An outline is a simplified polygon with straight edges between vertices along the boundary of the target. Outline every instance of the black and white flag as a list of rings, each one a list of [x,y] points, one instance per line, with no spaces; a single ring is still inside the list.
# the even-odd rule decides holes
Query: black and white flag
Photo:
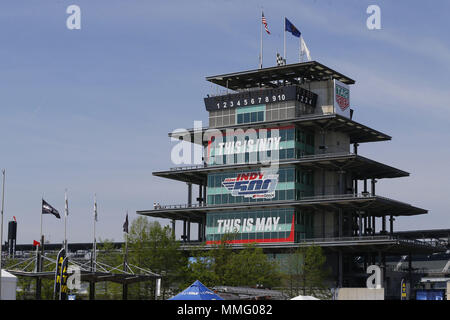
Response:
[[[282,66],[286,65],[286,60],[284,59],[283,58],[279,53],[276,54],[277,66]]]
[[[53,214],[56,218],[60,219],[60,215],[58,211],[50,205],[43,199],[42,200],[42,214]]]
[[[124,221],[123,228],[123,232],[127,233],[128,235],[128,212],[126,215],[125,223]]]

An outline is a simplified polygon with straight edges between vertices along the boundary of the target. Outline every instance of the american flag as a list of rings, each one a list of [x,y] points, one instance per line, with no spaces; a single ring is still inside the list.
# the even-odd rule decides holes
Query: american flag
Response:
[[[264,14],[262,11],[262,24],[264,24],[265,30],[270,36],[270,31],[268,29],[266,18],[265,19]]]

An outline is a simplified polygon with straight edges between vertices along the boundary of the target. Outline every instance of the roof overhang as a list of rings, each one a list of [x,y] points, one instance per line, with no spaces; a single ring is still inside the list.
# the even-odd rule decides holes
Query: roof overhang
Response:
[[[322,169],[329,170],[343,170],[353,173],[353,178],[358,180],[369,179],[396,178],[409,176],[409,173],[358,155],[351,153],[332,153],[328,154],[320,154],[303,157],[299,159],[282,160],[277,163],[280,166],[294,165],[299,167],[304,170]],[[156,176],[196,184],[205,184],[209,173],[243,169],[251,169],[261,167],[259,162],[254,164],[238,164],[206,166],[176,167],[166,171],[152,172]]]
[[[176,131],[168,134],[169,137],[176,139],[189,139],[188,141],[195,143],[207,144],[208,141],[203,141],[203,139],[194,139],[194,134],[199,134],[203,137],[208,137],[208,133],[233,129],[241,129],[245,131],[250,128],[254,129],[275,128],[294,124],[306,128],[310,128],[314,130],[325,130],[338,131],[349,135],[350,143],[359,143],[385,141],[393,139],[390,136],[361,124],[351,119],[334,113],[328,114],[320,114],[306,115],[296,118],[284,120],[270,121],[246,124],[239,124],[214,128],[202,127],[204,128],[191,129]]]
[[[256,246],[263,249],[266,253],[283,252],[287,250],[294,250],[301,247],[319,246],[323,249],[325,253],[331,253],[340,252],[355,255],[362,255],[370,252],[377,253],[382,252],[387,255],[422,254],[429,254],[446,252],[446,247],[441,245],[433,245],[427,242],[413,241],[401,239],[395,236],[383,235],[379,236],[344,237],[340,238],[315,238],[303,240],[299,242],[285,242],[275,243],[265,242],[255,243]],[[204,243],[191,243],[181,243],[181,249],[191,251],[197,249],[215,249],[214,245],[204,246]],[[234,249],[241,249],[245,248],[246,244],[234,243],[229,245]]]
[[[272,67],[238,72],[213,76],[206,77],[206,80],[220,86],[233,90],[239,90],[257,87],[277,87],[277,81],[283,81],[294,84],[298,84],[300,79],[305,79],[308,81],[322,81],[335,79],[348,85],[355,84],[354,80],[316,61],[305,62]]]
[[[178,220],[189,220],[192,222],[202,222],[207,213],[255,209],[274,208],[285,208],[285,207],[320,210],[335,212],[340,210],[357,212],[363,215],[380,216],[411,216],[429,213],[424,209],[412,206],[406,203],[379,196],[345,194],[343,195],[329,195],[310,197],[306,197],[300,200],[269,201],[257,203],[226,204],[220,205],[207,205],[203,206],[197,205],[175,205],[163,206],[159,209],[136,211],[137,214],[159,218],[164,218]]]

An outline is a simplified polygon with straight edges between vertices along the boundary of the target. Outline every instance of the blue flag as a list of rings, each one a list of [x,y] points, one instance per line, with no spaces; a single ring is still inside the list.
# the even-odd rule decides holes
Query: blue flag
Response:
[[[285,19],[285,31],[289,31],[294,36],[299,37],[301,36],[301,32],[286,18]]]

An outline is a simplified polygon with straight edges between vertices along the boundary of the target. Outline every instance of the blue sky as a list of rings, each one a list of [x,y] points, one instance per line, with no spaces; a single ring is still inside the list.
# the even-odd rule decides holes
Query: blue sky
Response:
[[[287,17],[302,33],[314,59],[357,80],[351,91],[352,104],[355,110],[355,120],[392,136],[392,141],[361,145],[359,154],[410,172],[411,177],[381,181],[377,185],[377,193],[428,209],[429,215],[397,219],[397,229],[450,228],[448,215],[450,176],[447,170],[450,157],[450,91],[450,49],[448,13],[450,8],[448,1],[363,1],[359,0],[235,1],[204,0],[194,1],[95,0],[5,1],[0,3],[0,167],[7,169],[5,223],[15,215],[18,221],[18,243],[29,243],[39,237],[40,201],[42,196],[62,212],[64,208],[64,189],[68,188],[70,209],[68,236],[72,242],[87,242],[92,240],[93,194],[97,193],[99,217],[96,237],[122,241],[122,226],[126,210],[135,218],[135,211],[151,208],[154,201],[173,204],[187,202],[186,185],[151,176],[151,172],[169,168],[172,143],[166,134],[176,128],[191,128],[194,120],[208,120],[202,97],[216,90],[204,80],[206,76],[256,68],[258,64],[260,12],[262,6],[272,35],[264,37],[264,66],[276,65],[275,53],[283,51],[283,17]],[[51,243],[63,240],[63,221],[44,215],[44,232]],[[66,9],[71,3],[81,7],[81,30],[68,30]],[[366,9],[372,3],[381,7],[381,30],[368,30]],[[296,62],[298,39],[287,35],[288,63]]]

